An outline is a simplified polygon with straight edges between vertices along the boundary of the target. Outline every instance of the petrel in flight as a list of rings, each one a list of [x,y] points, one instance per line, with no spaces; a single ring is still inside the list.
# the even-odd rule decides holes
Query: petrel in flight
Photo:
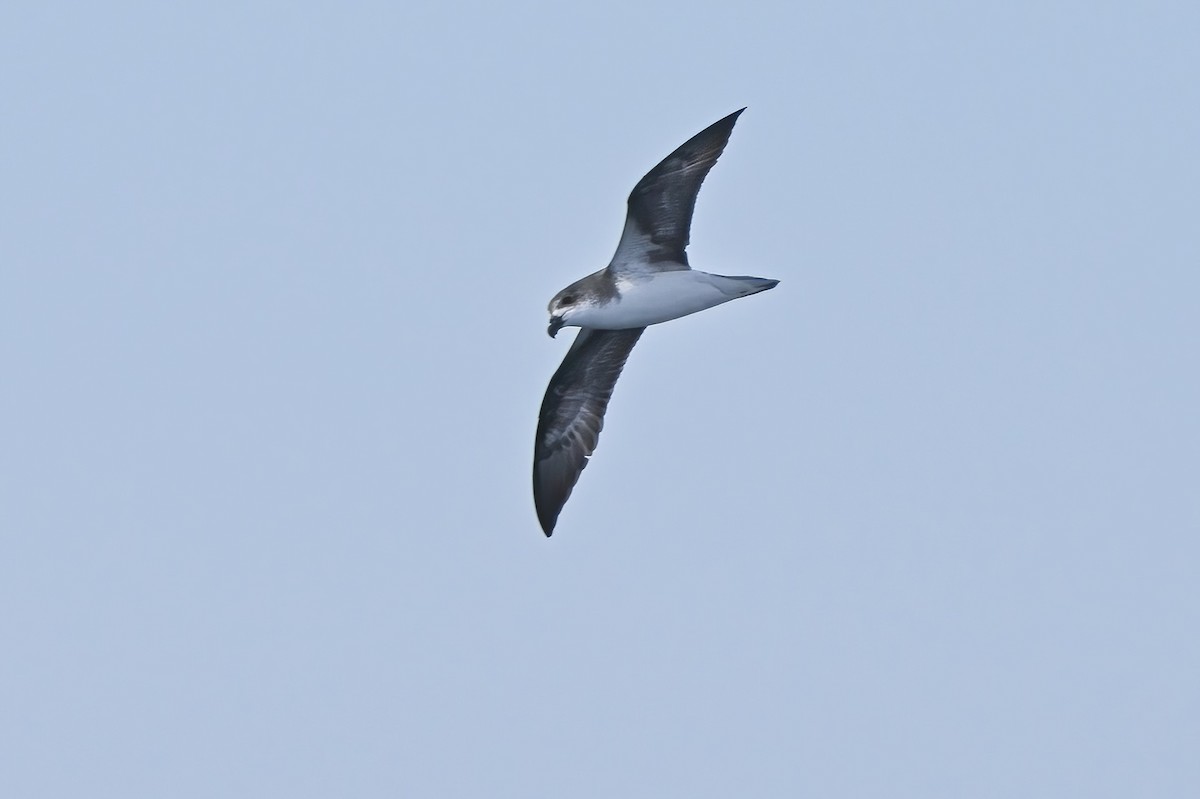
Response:
[[[721,276],[691,269],[685,252],[696,198],[703,180],[724,149],[742,108],[705,129],[670,154],[638,182],[628,198],[627,218],[616,252],[607,267],[566,287],[550,300],[548,333],[552,338],[565,325],[581,328],[558,370],[552,377],[541,406],[535,444],[533,482],[536,511],[545,536],[551,536],[560,513],[598,441],[608,403],[628,355],[647,326],[664,322],[775,287],[778,280],[743,276]]]

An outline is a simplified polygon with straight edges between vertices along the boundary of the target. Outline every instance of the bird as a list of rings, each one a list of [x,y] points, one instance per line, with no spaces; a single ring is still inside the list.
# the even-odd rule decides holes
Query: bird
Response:
[[[646,328],[776,287],[778,280],[757,277],[715,275],[691,269],[686,252],[694,208],[701,184],[725,148],[742,108],[714,123],[678,147],[639,180],[628,197],[625,224],[616,250],[608,266],[565,287],[550,300],[548,334],[553,338],[564,327],[576,326],[580,330],[550,381],[540,408],[534,449],[533,490],[536,513],[545,536],[552,536],[560,514],[596,446],[613,390],[628,357]]]

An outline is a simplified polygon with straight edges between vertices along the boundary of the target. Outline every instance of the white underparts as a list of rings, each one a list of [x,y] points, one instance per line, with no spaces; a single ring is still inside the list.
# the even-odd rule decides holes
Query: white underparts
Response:
[[[710,308],[728,301],[753,294],[773,287],[777,281],[753,277],[728,277],[691,270],[683,270],[658,273],[643,277],[618,279],[617,287],[619,296],[605,304],[580,309],[570,317],[567,324],[599,329],[627,329],[657,324]]]

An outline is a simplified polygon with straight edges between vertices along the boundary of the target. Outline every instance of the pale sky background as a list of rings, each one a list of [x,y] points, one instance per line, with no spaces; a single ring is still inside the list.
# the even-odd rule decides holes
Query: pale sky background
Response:
[[[7,797],[1179,797],[1200,795],[1200,18],[1195,3],[1039,3],[175,3],[7,3],[0,16],[0,795]],[[780,278],[779,289],[647,331],[618,386],[600,448],[548,541],[533,512],[529,472],[538,404],[571,338],[547,339],[545,302],[565,284],[608,263],[635,180],[694,132],[748,104],[699,200],[690,254],[698,269]]]

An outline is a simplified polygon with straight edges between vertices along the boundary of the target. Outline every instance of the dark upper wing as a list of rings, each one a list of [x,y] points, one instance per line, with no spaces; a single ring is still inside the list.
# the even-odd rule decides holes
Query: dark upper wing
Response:
[[[584,328],[580,331],[562,363],[550,381],[540,410],[535,445],[533,476],[534,499],[539,520],[546,535],[551,536],[559,514],[596,446],[612,391],[630,352],[645,328],[608,331]]]
[[[697,194],[704,179],[725,148],[735,123],[744,108],[715,123],[693,137],[668,156],[638,182],[629,196],[627,218],[622,237],[608,269],[613,273],[681,270],[689,268],[685,250],[689,240],[690,227]]]

